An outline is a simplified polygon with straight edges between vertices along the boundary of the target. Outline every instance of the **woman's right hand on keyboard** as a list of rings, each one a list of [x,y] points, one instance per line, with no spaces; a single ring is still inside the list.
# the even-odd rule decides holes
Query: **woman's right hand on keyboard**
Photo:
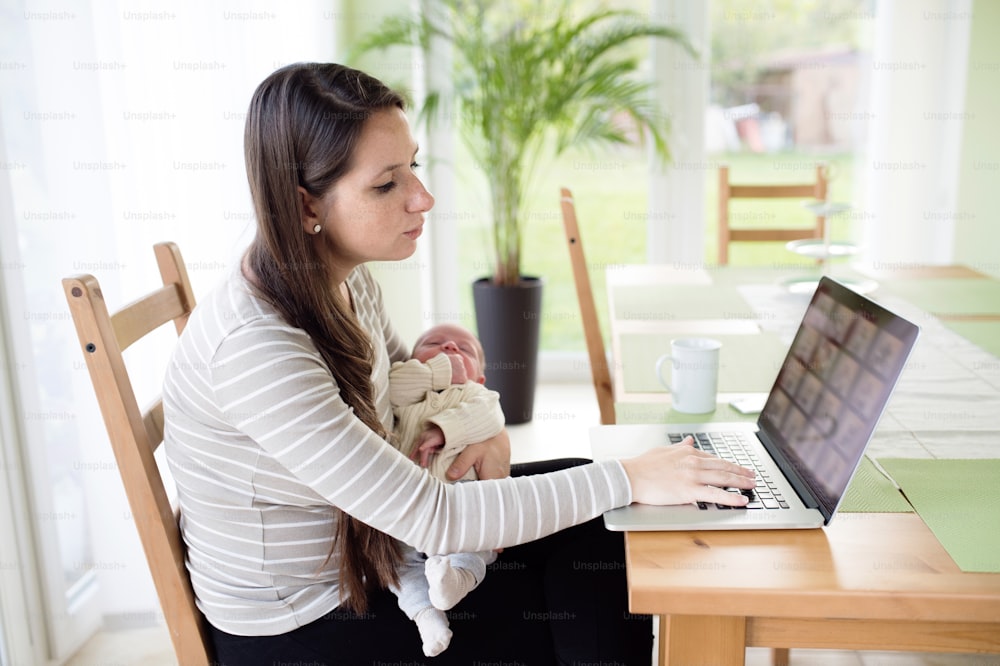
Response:
[[[711,502],[731,506],[744,506],[748,500],[742,493],[728,492],[724,488],[751,489],[755,487],[755,472],[694,448],[692,439],[688,437],[681,444],[654,448],[636,457],[622,460],[622,464],[630,480],[634,502],[657,505],[685,504],[695,502]]]

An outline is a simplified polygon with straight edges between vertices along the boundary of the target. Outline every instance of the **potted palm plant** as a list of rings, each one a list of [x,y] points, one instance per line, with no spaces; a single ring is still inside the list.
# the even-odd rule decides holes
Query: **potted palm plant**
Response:
[[[638,79],[639,57],[627,45],[648,37],[671,40],[692,51],[682,34],[673,27],[651,24],[646,16],[630,11],[607,8],[584,14],[570,2],[496,2],[489,0],[443,0],[425,3],[421,14],[392,17],[360,40],[358,53],[398,46],[429,48],[434,39],[450,46],[454,71],[450,91],[429,90],[419,114],[422,121],[432,124],[444,114],[457,119],[458,133],[475,163],[489,179],[493,273],[473,284],[477,326],[488,360],[487,383],[499,392],[508,423],[526,422],[532,417],[541,302],[541,280],[521,274],[522,207],[535,167],[543,157],[554,158],[570,148],[624,144],[650,139],[656,153],[668,159],[667,118],[657,110],[647,82]]]

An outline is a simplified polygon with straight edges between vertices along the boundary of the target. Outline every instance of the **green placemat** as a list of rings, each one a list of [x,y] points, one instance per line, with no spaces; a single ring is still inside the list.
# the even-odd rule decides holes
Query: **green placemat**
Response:
[[[622,321],[629,322],[717,319],[752,319],[753,312],[734,286],[696,285],[657,285],[656,287],[644,286],[619,286],[614,289],[615,316]]]
[[[707,331],[706,336],[721,340],[719,381],[718,388],[719,392],[768,392],[787,353],[788,345],[780,340],[777,335],[769,332],[740,335],[714,335]],[[678,337],[688,337],[679,334],[657,333],[625,333],[620,336],[620,362],[624,379],[624,390],[628,393],[666,392],[665,388],[657,379],[655,371],[656,362],[659,357],[669,353],[671,339]],[[663,374],[665,381],[670,381],[670,364],[666,362]]]
[[[1000,459],[880,459],[879,464],[891,475],[921,518],[928,526],[962,571],[1000,573]]]
[[[894,280],[883,282],[886,289],[902,297],[911,303],[933,314],[946,315],[971,314],[1000,314],[1000,281],[989,279],[937,278],[933,279]]]
[[[1000,357],[1000,321],[968,321],[942,320],[942,324],[949,329],[957,333],[979,347],[995,356]]]
[[[848,487],[843,500],[838,510],[842,512],[867,513],[901,513],[912,512],[913,508],[906,500],[892,481],[879,471],[875,464],[866,456],[862,460],[854,477]]]

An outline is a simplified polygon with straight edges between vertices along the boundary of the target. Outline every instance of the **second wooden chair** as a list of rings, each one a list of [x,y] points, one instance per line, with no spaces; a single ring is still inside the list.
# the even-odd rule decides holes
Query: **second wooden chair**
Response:
[[[740,228],[731,226],[730,204],[732,199],[796,199],[814,201],[827,201],[828,171],[827,165],[821,163],[816,166],[815,182],[809,183],[775,184],[734,184],[730,182],[730,174],[728,165],[720,166],[718,174],[718,264],[726,266],[729,262],[729,247],[731,242],[748,241],[787,241],[811,238],[823,238],[825,227],[825,217],[816,216],[814,225],[810,227],[792,227]]]
[[[578,224],[573,196],[569,189],[561,188],[561,204],[564,226],[584,332],[592,376],[599,407],[601,424],[615,424],[615,404],[612,380],[607,356],[597,314],[588,268],[584,253],[583,243]]]

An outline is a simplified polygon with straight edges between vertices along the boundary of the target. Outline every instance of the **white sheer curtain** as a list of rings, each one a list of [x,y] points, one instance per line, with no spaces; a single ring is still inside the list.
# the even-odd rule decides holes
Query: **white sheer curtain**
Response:
[[[151,244],[168,239],[180,243],[196,293],[203,294],[231,264],[251,235],[253,220],[242,159],[243,118],[253,88],[276,67],[295,61],[337,59],[336,37],[348,15],[335,0],[196,2],[192,0],[153,4],[139,1],[59,3],[8,0],[0,9],[0,160],[0,177],[8,187],[0,188],[3,331],[3,378],[12,388],[4,413],[17,422],[3,432],[4,459],[20,455],[22,466],[3,465],[4,492],[13,499],[4,518],[25,528],[18,533],[21,554],[35,552],[39,583],[22,557],[11,565],[24,580],[20,590],[9,589],[4,575],[4,632],[10,660],[62,659],[83,641],[102,617],[110,624],[144,624],[160,620],[157,604],[61,290],[60,278],[85,271],[99,277],[109,303],[121,303],[156,284]],[[134,355],[134,362],[166,358],[168,345],[155,345]],[[9,594],[22,597],[28,612],[12,617]],[[155,380],[137,385],[140,401],[159,387]]]
[[[962,213],[958,209],[960,150],[967,121],[976,119],[965,111],[972,0],[915,0],[911,2],[880,0],[876,3],[875,33],[870,84],[869,125],[867,151],[859,173],[865,188],[865,211],[871,218],[862,225],[863,241],[862,267],[889,270],[916,264],[951,263],[954,259],[956,223]]]

